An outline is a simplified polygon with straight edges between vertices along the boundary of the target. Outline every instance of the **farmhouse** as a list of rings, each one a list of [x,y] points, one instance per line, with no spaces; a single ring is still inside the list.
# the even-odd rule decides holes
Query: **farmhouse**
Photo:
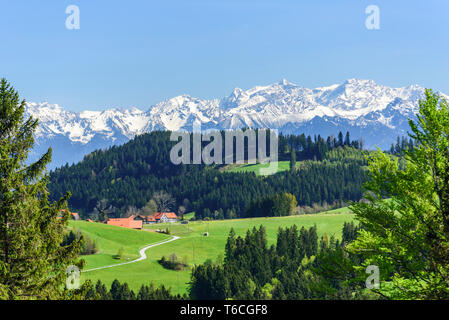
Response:
[[[162,223],[171,222],[176,222],[178,217],[177,216],[174,212],[158,212],[153,215],[149,215],[147,216],[143,215],[139,215],[134,218],[134,220],[140,221],[144,224]]]
[[[133,229],[142,229],[143,225],[142,220],[135,220],[136,217],[133,215],[127,218],[112,218],[108,219],[107,224],[110,225],[118,226]]]
[[[151,224],[156,223],[156,218],[155,220],[154,215],[138,215],[133,219],[137,220],[141,220],[143,224]]]
[[[154,219],[159,223],[172,222],[176,222],[177,220],[177,215],[173,212],[157,212],[156,214],[155,212]]]
[[[80,220],[79,214],[75,212],[70,212],[71,216],[72,219],[76,220]]]
[[[68,212],[69,212],[70,216],[70,219],[76,220],[80,220],[79,214],[75,212],[71,212],[67,210],[63,209],[59,215],[56,217],[59,219],[61,219],[64,214]]]

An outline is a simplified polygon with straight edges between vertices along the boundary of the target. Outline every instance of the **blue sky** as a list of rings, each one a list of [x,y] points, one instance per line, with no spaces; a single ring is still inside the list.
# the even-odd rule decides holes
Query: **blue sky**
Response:
[[[97,109],[119,106],[125,108],[134,106],[145,109],[154,103],[182,94],[210,99],[229,95],[236,86],[244,89],[277,82],[283,78],[306,87],[317,87],[341,82],[349,78],[374,79],[377,83],[393,86],[403,86],[415,83],[449,93],[449,0],[412,1],[314,0],[246,0],[114,1],[92,0],[51,1],[33,0],[0,0],[0,76],[7,78],[28,101],[57,103],[70,110]],[[365,8],[372,3],[380,8],[380,30],[365,29]],[[65,28],[66,7],[73,4],[80,8],[80,30],[69,30]]]

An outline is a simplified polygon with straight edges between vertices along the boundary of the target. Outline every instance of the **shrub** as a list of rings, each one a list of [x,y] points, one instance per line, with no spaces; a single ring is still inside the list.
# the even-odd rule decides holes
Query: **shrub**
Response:
[[[77,241],[81,239],[82,238],[83,239],[82,243],[82,247],[80,253],[80,255],[87,255],[94,254],[98,252],[96,240],[95,242],[86,235],[83,235],[79,229],[73,229],[64,235],[64,237],[63,241],[61,245],[64,246],[70,245],[73,241]]]
[[[183,270],[187,268],[188,266],[186,257],[183,262],[180,262],[177,255],[174,253],[170,255],[168,259],[164,256],[159,260],[158,261],[164,268],[177,271]]]
[[[114,256],[115,259],[122,259],[123,257],[124,251],[123,247],[120,247],[118,250],[117,254],[115,255]]]

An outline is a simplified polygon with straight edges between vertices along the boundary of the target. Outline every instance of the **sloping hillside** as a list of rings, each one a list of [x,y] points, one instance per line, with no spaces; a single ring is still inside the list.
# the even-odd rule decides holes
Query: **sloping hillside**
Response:
[[[87,263],[85,270],[103,266],[121,263],[135,259],[139,257],[138,251],[145,246],[169,238],[168,236],[163,234],[130,229],[108,225],[107,224],[72,220],[69,224],[70,228],[74,229],[78,229],[96,243],[99,250],[97,254],[85,256],[81,256]],[[114,257],[118,252],[122,247],[123,255],[122,259],[117,259]]]
[[[195,211],[198,218],[214,218],[244,217],[251,202],[272,194],[287,192],[293,194],[300,205],[310,206],[316,203],[331,203],[351,200],[358,201],[361,197],[364,178],[364,164],[363,151],[357,149],[357,141],[351,141],[348,134],[344,139],[342,132],[337,139],[330,137],[326,139],[321,137],[291,136],[279,136],[279,159],[283,161],[290,158],[293,148],[297,161],[306,161],[296,170],[288,170],[265,177],[256,176],[253,172],[222,172],[219,166],[191,165],[187,164],[175,165],[170,161],[170,149],[176,143],[169,140],[170,132],[157,131],[139,136],[122,146],[90,154],[81,162],[75,165],[62,167],[51,173],[50,194],[56,200],[68,191],[72,193],[69,203],[70,208],[85,218],[92,212],[100,210],[101,200],[104,207],[109,207],[109,217],[121,217],[131,208],[138,210],[145,206],[155,192],[162,190],[172,195],[176,203],[171,210],[175,210],[181,205],[186,205],[188,211]],[[342,150],[328,159],[327,152],[337,149]],[[353,157],[355,152],[360,157]],[[285,169],[286,162],[281,162]]]

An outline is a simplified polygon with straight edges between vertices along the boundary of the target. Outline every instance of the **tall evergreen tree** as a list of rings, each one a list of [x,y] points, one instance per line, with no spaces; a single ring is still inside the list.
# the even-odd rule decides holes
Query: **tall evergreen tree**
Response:
[[[57,218],[66,207],[66,201],[70,194],[53,203],[48,200],[46,165],[51,161],[51,148],[37,162],[30,164],[26,163],[28,154],[34,143],[33,135],[38,125],[38,120],[31,117],[25,118],[25,101],[19,99],[19,94],[5,79],[1,79],[0,90],[0,298],[7,299],[53,299],[60,298],[63,294],[64,283],[66,279],[66,266],[73,264],[81,247],[81,239],[62,247],[64,227],[69,217],[66,213],[62,219]]]
[[[349,130],[348,132],[347,130],[345,138],[344,143],[345,146],[349,146],[351,143]]]
[[[420,299],[449,299],[449,120],[449,106],[447,102],[431,90],[425,90],[426,99],[420,101],[418,122],[409,121],[411,128],[411,136],[416,142],[416,147],[406,152],[406,164],[404,169],[400,168],[398,161],[379,151],[372,159],[369,168],[369,180],[366,184],[368,203],[354,203],[352,209],[363,226],[355,242],[347,246],[350,252],[363,255],[366,259],[363,266],[358,268],[362,273],[367,265],[377,265],[383,280],[388,280],[391,288],[383,294],[391,298]],[[384,200],[389,196],[391,200]]]
[[[293,147],[291,150],[290,166],[290,170],[294,171],[296,168],[296,151]]]
[[[340,131],[338,135],[338,144],[339,146],[343,146],[344,142],[343,141],[343,133]]]

